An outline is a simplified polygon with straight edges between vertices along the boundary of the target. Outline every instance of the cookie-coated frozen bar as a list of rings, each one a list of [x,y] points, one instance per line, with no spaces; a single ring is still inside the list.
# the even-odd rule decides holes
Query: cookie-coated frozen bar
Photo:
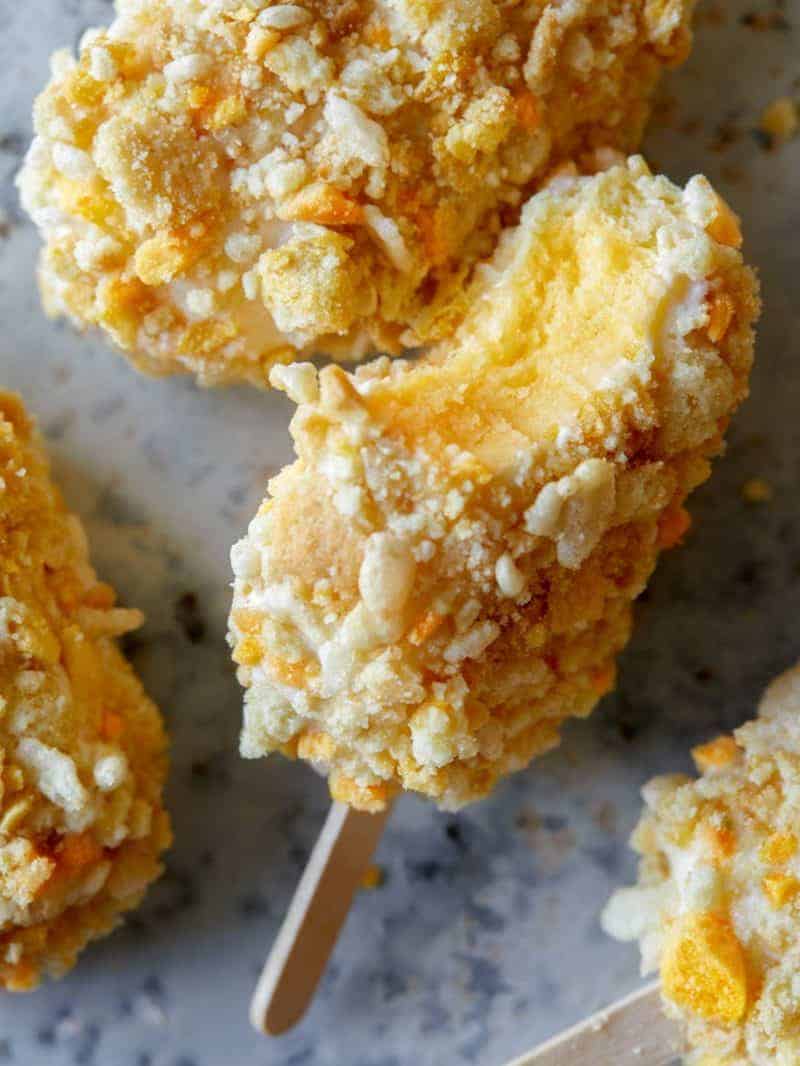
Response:
[[[69,513],[52,483],[43,446],[18,397],[0,391],[0,985],[14,991],[30,989],[45,975],[60,976],[74,964],[77,954],[91,940],[108,933],[141,898],[147,886],[161,871],[159,856],[171,839],[161,797],[166,769],[166,743],[160,715],[119,650],[116,638],[142,624],[139,611],[116,607],[113,589],[98,580],[89,562],[85,537],[78,519]]]
[[[51,81],[35,105],[36,138],[19,181],[24,204],[45,237],[39,276],[46,309],[82,325],[98,325],[143,369],[159,374],[190,370],[205,384],[241,379],[266,386],[270,366],[316,351],[355,359],[371,348],[387,351],[448,335],[462,312],[463,286],[477,259],[491,254],[501,228],[517,218],[523,194],[557,162],[603,147],[632,151],[639,141],[660,70],[686,57],[693,0],[572,0],[515,4],[488,0],[345,0],[276,3],[265,0],[118,0],[116,17],[108,29],[87,32],[77,61],[65,52],[55,54]]]
[[[332,795],[362,809],[381,808],[397,786],[417,791],[452,809],[488,794],[498,779],[554,745],[564,719],[587,714],[613,684],[615,656],[630,635],[632,602],[644,587],[661,549],[676,542],[688,526],[683,500],[707,475],[729,417],[746,393],[757,299],[753,275],[742,263],[738,222],[704,178],[696,177],[682,190],[634,159],[590,178],[565,173],[531,199],[467,294],[468,314],[455,334],[419,362],[378,360],[349,375],[335,365],[318,373],[310,363],[272,369],[272,380],[299,404],[291,426],[298,459],[270,482],[268,496],[232,556],[236,580],[229,634],[246,692],[242,752],[250,758],[278,750],[327,767]]]
[[[800,1061],[800,727],[800,667],[795,667],[772,684],[761,702],[758,717],[728,736],[721,736],[693,750],[700,778],[672,775],[654,779],[644,789],[646,810],[631,840],[641,857],[638,885],[617,892],[606,909],[603,925],[616,938],[639,941],[644,971],[660,970],[665,1010],[684,1024],[692,1051],[685,1061],[693,1066],[791,1066]]]

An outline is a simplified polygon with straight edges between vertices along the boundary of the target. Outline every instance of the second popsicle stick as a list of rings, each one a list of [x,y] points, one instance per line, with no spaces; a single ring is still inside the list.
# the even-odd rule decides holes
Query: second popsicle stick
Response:
[[[684,1049],[678,1028],[663,1012],[658,983],[654,982],[620,1000],[506,1065],[511,1066],[591,1066],[667,1066],[676,1061]]]
[[[287,1031],[300,1020],[310,1003],[348,914],[355,893],[361,883],[380,838],[391,809],[390,804],[382,813],[366,814],[336,802],[331,807],[261,974],[251,1002],[250,1021],[257,1030],[275,1036]]]

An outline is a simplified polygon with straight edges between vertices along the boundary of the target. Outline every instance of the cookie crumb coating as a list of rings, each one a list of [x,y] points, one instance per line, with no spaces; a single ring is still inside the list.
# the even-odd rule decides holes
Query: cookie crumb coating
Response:
[[[116,606],[113,588],[99,581],[89,562],[86,539],[78,519],[69,513],[52,483],[44,447],[17,396],[0,391],[0,985],[16,992],[35,987],[44,975],[61,976],[73,966],[83,946],[113,929],[126,911],[136,906],[161,869],[159,855],[170,843],[169,821],[160,800],[166,771],[166,741],[159,713],[119,650],[115,639],[141,625],[141,612]]]
[[[466,295],[467,315],[455,335],[417,363],[381,358],[354,371],[301,364],[273,369],[272,378],[299,406],[291,425],[298,459],[270,482],[268,496],[232,556],[235,581],[229,636],[246,694],[241,750],[248,758],[279,751],[325,767],[333,796],[363,810],[380,809],[399,786],[422,793],[451,809],[486,795],[500,778],[556,744],[563,720],[586,715],[614,682],[616,654],[629,638],[632,600],[642,591],[661,550],[678,542],[688,529],[684,499],[707,476],[729,416],[746,394],[757,300],[753,275],[741,262],[739,232],[718,224],[735,218],[704,178],[694,178],[682,191],[635,159],[591,177],[564,172],[525,206],[519,228],[506,234]],[[719,302],[731,309],[724,329],[710,329]],[[710,235],[720,227],[731,244]]]
[[[646,808],[631,840],[640,857],[638,885],[618,891],[604,912],[604,926],[614,937],[640,941],[643,972],[660,970],[665,1008],[684,1025],[692,1050],[685,1061],[692,1066],[789,1066],[800,1061],[800,951],[797,934],[800,917],[800,665],[773,682],[762,700],[757,717],[730,736],[717,738],[693,752],[701,777],[674,775],[654,779],[643,790]]]
[[[490,0],[313,0],[289,4],[258,0],[117,0],[117,16],[108,29],[87,31],[76,60],[64,51],[53,56],[51,80],[35,107],[36,136],[19,180],[23,203],[45,237],[39,275],[46,310],[83,326],[100,326],[140,368],[152,373],[193,372],[205,385],[243,379],[265,387],[270,366],[316,351],[353,359],[370,349],[390,351],[449,335],[461,311],[460,295],[476,261],[491,253],[501,229],[516,219],[524,194],[557,162],[597,150],[637,148],[658,74],[687,55],[692,0],[575,0],[513,4]]]

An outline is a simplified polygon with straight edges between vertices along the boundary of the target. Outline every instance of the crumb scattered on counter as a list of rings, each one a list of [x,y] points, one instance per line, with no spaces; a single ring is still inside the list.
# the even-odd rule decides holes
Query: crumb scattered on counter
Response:
[[[776,99],[762,112],[760,123],[760,129],[770,138],[772,147],[777,147],[784,143],[795,135],[798,129],[798,116],[797,105],[788,95]]]
[[[386,879],[385,870],[380,866],[372,864],[368,867],[363,876],[361,882],[361,888],[364,890],[373,890],[379,888],[385,883]]]
[[[773,491],[772,487],[765,479],[758,477],[754,477],[744,482],[741,489],[741,495],[746,502],[754,504],[769,502],[773,497]]]

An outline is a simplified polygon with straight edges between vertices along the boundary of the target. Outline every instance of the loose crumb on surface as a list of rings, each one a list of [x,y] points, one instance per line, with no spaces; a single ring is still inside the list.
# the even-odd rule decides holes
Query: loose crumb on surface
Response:
[[[796,103],[792,98],[784,96],[775,100],[763,111],[760,121],[760,129],[770,137],[773,146],[777,147],[789,140],[795,135],[798,129],[798,111]]]
[[[741,495],[746,502],[753,504],[758,504],[770,502],[773,497],[773,489],[770,483],[762,477],[754,477],[744,482],[741,489]]]
[[[371,865],[365,872],[361,881],[361,888],[364,890],[373,890],[379,888],[385,883],[386,877],[385,870],[381,867],[377,865]]]

